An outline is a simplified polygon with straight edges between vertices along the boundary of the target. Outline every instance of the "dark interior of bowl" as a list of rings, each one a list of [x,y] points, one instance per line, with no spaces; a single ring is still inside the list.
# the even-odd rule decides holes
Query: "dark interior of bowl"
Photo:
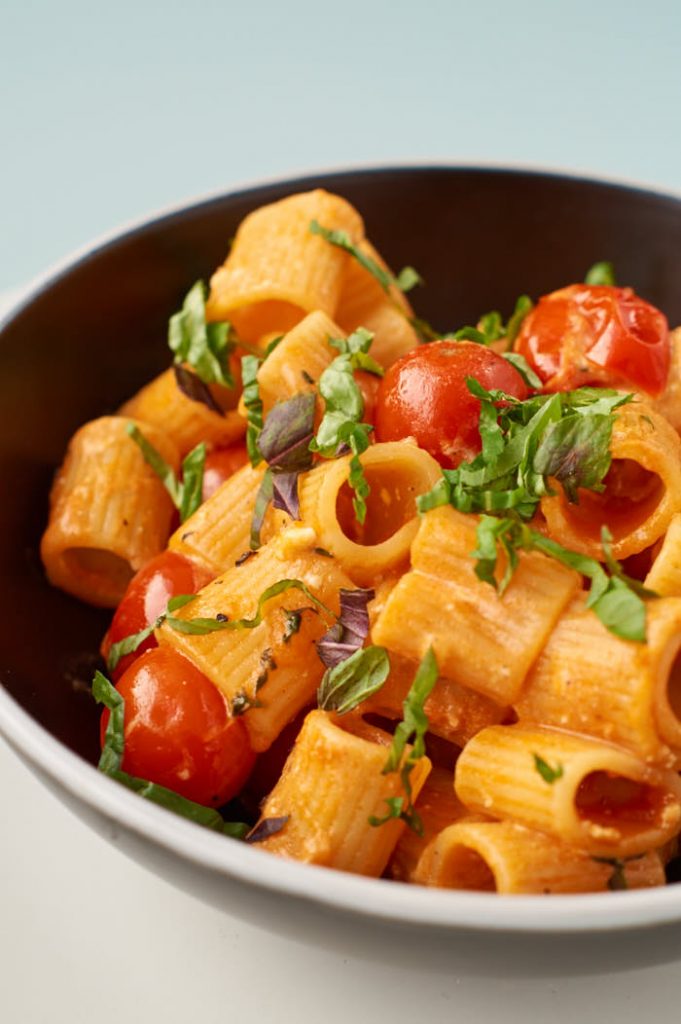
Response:
[[[619,282],[629,284],[664,311],[673,325],[681,323],[681,201],[633,189],[541,174],[467,169],[391,169],[328,175],[253,189],[216,199],[150,223],[85,257],[46,286],[8,322],[0,335],[0,476],[3,492],[0,504],[0,680],[25,709],[71,748],[91,760],[96,756],[98,712],[88,692],[98,645],[109,618],[47,586],[36,550],[47,517],[47,499],[52,475],[75,428],[88,419],[110,411],[168,363],[166,324],[189,286],[199,277],[207,278],[224,257],[239,220],[253,208],[295,191],[321,186],[346,196],[364,215],[368,234],[396,269],[410,263],[423,274],[427,286],[412,296],[418,313],[445,331],[473,321],[491,307],[509,314],[519,293],[537,296],[581,278],[593,261],[614,260]]]

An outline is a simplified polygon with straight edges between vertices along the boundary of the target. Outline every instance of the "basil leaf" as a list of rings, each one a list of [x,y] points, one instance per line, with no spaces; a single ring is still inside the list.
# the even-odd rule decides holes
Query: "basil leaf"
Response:
[[[316,608],[333,619],[337,618],[331,610],[317,598],[302,580],[289,578],[280,580],[263,591],[258,600],[255,614],[251,619],[246,618],[231,620],[226,617],[207,618],[201,617],[190,619],[180,619],[170,614],[166,614],[166,624],[176,631],[186,634],[195,635],[206,635],[217,631],[252,629],[260,625],[263,619],[263,610],[266,603],[273,598],[286,591],[292,589],[300,590]]]
[[[183,522],[196,511],[202,502],[203,477],[205,468],[206,446],[202,441],[184,459],[182,465],[182,483],[178,481],[172,468],[165,461],[157,450],[144,436],[135,424],[129,423],[126,428],[128,434],[140,449],[145,460],[162,482],[180,514],[180,521]]]
[[[592,286],[616,286],[616,281],[613,263],[607,261],[601,261],[592,265],[585,275],[585,283]]]
[[[312,454],[308,448],[314,435],[314,423],[316,399],[314,392],[302,392],[285,401],[277,403],[272,409],[266,419],[259,435],[258,446],[261,455],[273,469],[284,472],[299,472],[309,470],[312,464]]]
[[[157,450],[144,436],[135,424],[128,423],[126,429],[128,434],[140,449],[145,461],[159,478],[169,494],[175,506],[179,508],[181,497],[179,483],[172,468],[165,461]]]
[[[252,551],[258,550],[261,546],[261,533],[266,513],[270,503],[273,499],[273,477],[271,469],[268,468],[265,472],[255,499],[254,508],[251,521],[250,540],[250,547]]]
[[[521,354],[513,352],[505,352],[502,357],[515,368],[527,385],[531,388],[539,390],[543,386],[541,380],[531,368],[524,357]]]
[[[289,821],[289,816],[283,816],[263,819],[251,830],[245,835],[245,842],[251,844],[260,842],[281,831]]]
[[[505,335],[507,343],[509,347],[513,344],[522,326],[524,319],[534,308],[534,304],[531,298],[523,293],[516,301],[514,311],[506,325]]]
[[[378,376],[383,376],[385,371],[382,366],[369,355],[369,350],[374,337],[374,333],[360,327],[346,338],[329,338],[329,345],[337,349],[340,353],[351,357],[350,363],[353,371],[360,369],[374,374]]]
[[[378,817],[373,815],[369,817],[368,821],[371,826],[375,827],[379,827],[394,819],[399,819],[403,818],[404,796],[385,798],[385,802],[388,807],[388,812],[382,817]]]
[[[547,784],[552,785],[564,775],[564,766],[558,762],[555,768],[551,767],[542,757],[535,753],[533,754],[535,769],[542,778]]]
[[[375,596],[375,590],[358,588],[354,589],[341,588],[339,593],[340,599],[340,615],[338,620],[316,644],[317,653],[327,669],[333,668],[363,646],[369,632],[368,604]]]
[[[92,686],[92,692],[96,701],[105,705],[110,711],[102,752],[98,766],[100,771],[149,800],[201,825],[237,838],[243,838],[250,829],[245,823],[225,822],[217,811],[189,800],[169,789],[149,781],[132,776],[121,769],[124,751],[125,735],[125,703],[123,698],[107,678],[99,670],[95,675]]]
[[[136,633],[127,636],[121,640],[112,644],[109,650],[107,658],[107,668],[109,672],[114,672],[122,658],[137,650],[141,645],[154,631],[162,623],[162,616],[153,623]]]
[[[592,605],[593,610],[601,621],[610,631],[624,639],[644,643],[646,639],[646,610],[644,601],[620,578],[615,577],[610,580],[608,588]]]
[[[401,781],[407,798],[407,807],[400,807],[400,817],[407,822],[408,826],[419,835],[423,835],[423,826],[420,818],[413,807],[410,775],[414,766],[425,753],[425,737],[429,725],[424,706],[438,679],[438,665],[433,651],[430,647],[418,668],[411,686],[403,703],[403,719],[396,728],[387,761],[383,769],[383,775],[400,770]],[[373,825],[381,824],[391,816],[385,819],[369,819],[369,823]],[[404,757],[406,747],[409,742],[412,746],[408,756]]]
[[[273,473],[272,478],[273,495],[272,500],[273,507],[284,511],[295,521],[300,520],[300,508],[298,490],[298,482],[299,472],[293,472]]]
[[[252,467],[256,467],[263,460],[258,445],[259,436],[263,428],[263,404],[260,396],[257,375],[262,361],[255,355],[244,355],[241,359],[243,394],[243,400],[247,413],[246,447]]]
[[[406,267],[395,277],[353,243],[348,233],[342,230],[325,228],[315,219],[310,222],[309,229],[311,233],[322,237],[329,243],[347,252],[367,271],[372,275],[386,293],[390,291],[391,285],[402,291],[406,291],[423,281],[413,267]]]
[[[227,323],[207,323],[205,305],[207,289],[203,281],[197,281],[185,297],[181,310],[169,319],[168,343],[177,363],[188,363],[205,384],[216,383],[232,388],[235,384],[229,368],[229,356],[235,345],[231,338],[231,326]]]
[[[353,710],[381,687],[387,678],[390,670],[388,655],[384,647],[370,646],[355,651],[352,655],[326,671],[318,690],[318,704],[321,709],[343,715]]]
[[[225,415],[208,387],[196,373],[179,364],[175,364],[173,368],[177,386],[182,393],[192,401],[203,404],[211,411],[220,416]]]
[[[611,465],[610,444],[612,436],[613,419],[611,415],[598,414],[589,416],[573,413],[548,427],[539,444],[534,459],[534,470],[544,476],[554,478],[561,483],[569,502],[578,502],[578,488],[585,488],[595,491],[604,491],[603,481]]]

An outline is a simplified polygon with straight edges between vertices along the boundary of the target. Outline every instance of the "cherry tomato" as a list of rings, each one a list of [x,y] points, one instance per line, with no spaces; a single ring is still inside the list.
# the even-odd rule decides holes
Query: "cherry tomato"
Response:
[[[374,424],[375,420],[377,398],[381,380],[377,375],[366,371],[359,370],[354,373],[355,381],[359,387],[364,403],[364,410],[362,418],[363,422]]]
[[[442,340],[423,345],[409,352],[398,360],[387,370],[379,389],[376,414],[376,432],[378,441],[391,441],[411,436],[446,468],[455,468],[460,462],[472,459],[481,449],[479,426],[480,401],[467,390],[466,377],[474,378],[487,389],[500,389],[519,399],[527,398],[528,389],[520,375],[508,361],[488,348],[471,342]]]
[[[214,578],[210,572],[182,555],[166,550],[151,561],[133,577],[116,611],[101,646],[101,654],[106,659],[112,644],[141,631],[156,620],[165,609],[170,598],[178,595],[195,593]],[[135,652],[122,658],[112,673],[114,681],[121,677],[127,668],[145,651],[157,646],[156,641],[151,634]]]
[[[166,787],[193,801],[209,806],[220,806],[235,796],[243,786],[255,762],[246,727],[242,719],[230,717],[225,700],[219,690],[189,661],[169,648],[161,647],[146,652],[123,674],[116,687],[125,702],[125,745],[122,770]],[[105,708],[101,721],[102,744],[110,712]]]
[[[248,456],[245,444],[239,442],[227,447],[214,449],[207,454],[205,462],[202,493],[203,501],[207,500],[220,486],[240,468],[248,462]]]
[[[600,384],[633,387],[653,395],[660,394],[666,384],[670,362],[670,345],[667,319],[661,312],[640,298],[629,288],[581,285],[567,287],[542,298],[524,320],[515,345],[516,351],[522,354],[551,391],[566,390],[586,384]]]

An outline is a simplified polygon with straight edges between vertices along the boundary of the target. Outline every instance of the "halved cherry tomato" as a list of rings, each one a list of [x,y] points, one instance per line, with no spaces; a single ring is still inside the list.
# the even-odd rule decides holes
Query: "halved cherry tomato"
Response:
[[[224,448],[216,448],[207,453],[205,462],[202,493],[203,501],[207,500],[220,486],[240,468],[248,462],[248,456],[245,444],[239,442]]]
[[[544,383],[547,391],[567,390],[587,384],[601,384],[632,387],[657,396],[666,384],[670,361],[669,325],[664,314],[635,294],[632,289],[607,286],[573,285],[543,297],[524,320],[515,344],[516,351],[523,355]]]
[[[488,348],[471,342],[442,340],[423,345],[409,352],[398,360],[387,370],[379,389],[376,414],[376,434],[379,441],[397,440],[411,436],[444,467],[455,468],[460,462],[472,459],[481,449],[479,426],[480,401],[471,394],[466,384],[466,377],[474,378],[487,389],[500,389],[518,399],[527,398],[528,389],[519,373],[507,360]]]
[[[125,745],[122,770],[166,787],[193,801],[209,806],[220,806],[234,797],[243,786],[256,760],[243,719],[230,717],[223,695],[191,662],[169,648],[161,647],[146,652],[126,671],[117,684],[117,689],[125,701]],[[101,742],[109,719],[109,711],[105,708],[101,720]]]
[[[186,557],[170,551],[165,551],[151,561],[133,577],[116,611],[101,646],[101,654],[106,659],[112,644],[141,631],[156,620],[165,609],[170,598],[182,594],[194,594],[214,578],[212,573]],[[145,640],[135,652],[122,658],[112,673],[114,681],[121,677],[128,667],[145,651],[157,646],[153,635]]]

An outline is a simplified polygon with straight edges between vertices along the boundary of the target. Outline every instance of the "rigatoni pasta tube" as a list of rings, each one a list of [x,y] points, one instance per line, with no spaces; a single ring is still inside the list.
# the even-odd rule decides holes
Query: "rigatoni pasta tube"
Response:
[[[206,315],[212,320],[230,320],[243,340],[253,343],[270,331],[287,332],[309,312],[320,310],[333,317],[340,295],[343,271],[350,256],[309,229],[313,219],[325,228],[345,231],[355,244],[363,238],[363,222],[357,211],[346,200],[320,189],[309,192],[297,194],[260,208],[246,217],[239,227],[231,250],[224,265],[212,277]]]
[[[659,548],[654,556],[653,562],[644,582],[645,587],[662,596],[681,597],[681,513],[677,513],[672,519]]]
[[[312,606],[308,597],[298,589],[288,589],[265,604],[262,622],[253,628],[212,632],[206,635],[195,635],[177,631],[166,624],[157,633],[159,642],[172,647],[191,661],[221,690],[234,714],[243,714],[253,748],[258,752],[267,749],[287,723],[313,699],[324,670],[314,645],[330,624],[329,618]],[[283,539],[275,538],[240,566],[231,568],[202,589],[194,600],[175,614],[181,619],[226,617],[231,620],[253,617],[260,595],[275,583],[285,579],[297,579],[306,584],[314,595],[335,613],[339,613],[339,588],[352,586],[336,561],[302,549],[295,555]],[[298,630],[292,633],[288,626],[290,612],[299,613]]]
[[[677,832],[681,824],[681,782],[675,773],[647,765],[627,750],[589,737],[538,726],[492,726],[478,733],[466,746],[456,764],[455,787],[458,798],[469,808],[499,818],[507,818],[580,847],[592,855],[627,857],[661,846]]]
[[[429,732],[462,747],[474,735],[484,727],[501,722],[509,710],[481,694],[444,677],[440,677],[425,703],[424,708],[429,724]],[[403,704],[419,664],[396,654],[392,654],[390,660],[391,667],[389,677],[377,692],[361,704],[359,709],[362,714],[373,713],[390,720],[396,720],[402,717]]]
[[[675,513],[681,511],[681,440],[665,418],[643,403],[635,402],[621,408],[615,416],[611,444],[612,463],[604,482],[603,493],[580,489],[578,503],[570,504],[559,486],[555,495],[542,498],[541,505],[549,536],[569,549],[602,560],[601,527],[606,524],[612,535],[612,553],[616,559],[626,558],[651,546],[665,533]]]
[[[217,446],[225,446],[237,440],[246,432],[246,422],[237,411],[238,388],[229,389],[219,385],[211,385],[210,390],[217,403],[223,410],[222,415],[201,402],[190,399],[178,387],[173,368],[167,370],[144,387],[121,407],[119,415],[130,416],[164,431],[176,443],[182,457],[199,443],[205,441]]]
[[[614,884],[622,888],[642,888],[664,884],[665,878],[661,857],[653,851],[619,865],[597,860],[585,851],[550,836],[508,821],[498,822],[478,822],[464,821],[446,827],[426,848],[413,874],[413,881],[426,885],[445,888],[496,892],[502,894],[561,894],[605,891]]]
[[[145,461],[140,449],[127,432],[129,418],[103,417],[82,426],[72,438],[63,464],[58,472],[51,492],[49,522],[41,543],[41,556],[50,582],[80,599],[102,607],[114,607],[119,603],[132,576],[165,548],[174,507],[162,483]],[[162,432],[146,424],[136,423],[146,438],[177,473],[180,457],[176,447]]]
[[[394,285],[386,292],[376,278],[355,259],[349,259],[345,268],[340,296],[335,318],[348,334],[361,327],[371,330],[374,336],[370,355],[386,368],[398,358],[418,345],[418,337],[410,322],[413,312],[404,294]],[[366,238],[357,245],[360,251],[388,272],[387,264]]]
[[[255,469],[248,463],[229,477],[207,501],[172,534],[168,545],[170,549],[200,562],[214,572],[219,573],[233,566],[237,560],[249,552],[252,512],[265,470],[264,463]],[[269,508],[261,533],[263,540],[269,540],[289,517]]]
[[[257,375],[260,394],[266,414],[277,401],[288,399],[301,392],[314,390],[321,374],[339,353],[329,343],[330,338],[344,338],[344,333],[324,312],[316,311],[306,316],[297,326],[290,330],[262,364]]]
[[[586,608],[584,596],[580,595],[563,614],[531,672],[515,710],[520,720],[555,726],[594,736],[625,746],[642,759],[671,768],[677,760],[669,745],[681,754],[681,721],[677,716],[681,694],[681,597],[646,601],[647,643],[639,643],[623,640],[607,629],[593,612]]]
[[[387,800],[405,796],[399,772],[383,773],[391,737],[353,717],[339,718],[322,711],[312,711],[307,716],[279,781],[263,805],[262,819],[286,817],[287,821],[281,830],[258,844],[260,848],[282,856],[373,877],[380,877],[405,826],[399,819],[391,819],[380,825],[370,825],[370,818],[383,818],[388,810]],[[430,763],[426,757],[417,760],[410,776],[413,797],[417,798],[430,769]]]
[[[422,826],[422,835],[410,828],[405,829],[401,834],[388,865],[388,873],[392,879],[408,882],[413,881],[413,873],[428,843],[446,827],[471,813],[456,797],[453,784],[453,773],[441,768],[433,767],[415,803],[415,809],[419,816]]]
[[[373,628],[374,642],[413,660],[419,660],[432,645],[441,674],[506,706],[517,699],[530,667],[545,644],[559,616],[580,586],[580,578],[572,571],[538,552],[521,553],[517,570],[502,597],[491,585],[476,578],[471,552],[476,548],[476,518],[443,506],[423,515],[411,553],[413,570],[402,577],[389,596]]]
[[[299,484],[300,509],[301,519],[315,530],[320,545],[332,553],[341,563],[352,579],[362,585],[369,585],[380,575],[407,562],[411,543],[418,529],[416,498],[432,488],[441,475],[440,467],[428,453],[409,440],[372,445],[360,458],[370,490],[365,523],[361,527],[356,520],[351,499],[352,493],[347,483],[350,466],[350,456],[324,462],[301,478]]]

